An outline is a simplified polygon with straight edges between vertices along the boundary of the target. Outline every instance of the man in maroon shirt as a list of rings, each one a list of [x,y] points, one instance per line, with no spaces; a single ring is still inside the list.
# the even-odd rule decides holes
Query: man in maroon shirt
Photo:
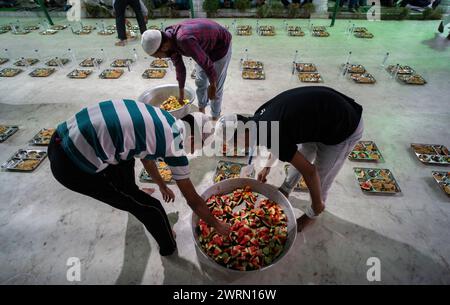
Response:
[[[197,19],[187,20],[168,27],[164,31],[154,30],[147,30],[142,36],[142,44],[143,48],[149,55],[160,58],[165,58],[170,57],[174,64],[176,69],[177,80],[180,88],[179,97],[181,101],[184,97],[184,89],[186,78],[186,68],[183,62],[182,56],[191,57],[196,61],[196,77],[197,95],[200,111],[204,113],[205,109],[210,99],[211,113],[214,120],[220,117],[224,82],[225,82],[227,70],[231,57],[231,42],[232,36],[228,30],[212,20],[199,18]]]

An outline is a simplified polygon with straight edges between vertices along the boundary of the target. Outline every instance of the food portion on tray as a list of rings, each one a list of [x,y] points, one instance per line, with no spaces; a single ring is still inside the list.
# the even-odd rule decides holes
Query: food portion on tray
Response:
[[[364,192],[370,194],[396,194],[401,192],[396,180],[392,173],[389,169],[365,168],[354,168],[354,172],[356,177],[359,184],[360,189]]]
[[[164,77],[166,74],[166,70],[164,69],[147,69],[143,72],[142,76],[143,78],[150,79],[159,79],[164,78]]]
[[[100,78],[105,79],[117,79],[121,77],[124,72],[123,69],[106,69],[102,71],[102,72],[99,76]]]
[[[264,68],[264,64],[260,61],[247,60],[242,62],[242,68],[245,69],[259,70],[263,70]]]
[[[63,30],[67,28],[69,26],[65,25],[53,25],[50,27],[52,30],[56,30],[60,31],[58,30]]]
[[[92,31],[87,29],[84,29],[80,30],[73,30],[72,33],[76,35],[87,35],[91,33]]]
[[[315,64],[311,63],[295,63],[295,67],[297,72],[301,73],[302,72],[317,72],[317,68]]]
[[[115,30],[111,30],[106,29],[98,31],[97,35],[98,33],[98,35],[107,36],[115,34],[116,32]]]
[[[168,61],[165,59],[156,59],[151,62],[150,67],[155,68],[168,68],[169,66]]]
[[[346,69],[346,72],[349,73],[356,73],[361,74],[366,72],[366,70],[364,66],[359,64],[344,64],[342,65],[343,69]]]
[[[133,63],[133,60],[131,59],[116,59],[111,63],[111,67],[121,68],[123,67],[127,67]]]
[[[30,76],[35,77],[47,77],[54,73],[57,70],[53,68],[38,68],[29,73]]]
[[[326,31],[325,27],[313,27],[312,34],[312,36],[317,37],[328,37],[330,36],[329,32]],[[315,29],[313,28],[323,28],[323,30]]]
[[[93,71],[91,70],[83,69],[76,69],[67,74],[67,77],[75,79],[84,79],[88,77]]]
[[[3,142],[11,136],[18,131],[19,127],[18,126],[8,125],[0,125],[0,142]]]
[[[313,73],[302,73],[304,72],[300,73],[299,72],[298,76],[301,82],[316,83],[323,82],[323,79],[320,73],[315,72]]]
[[[265,78],[265,72],[262,70],[247,69],[243,69],[242,74],[243,79],[256,80],[264,80]]]
[[[359,141],[348,156],[349,160],[360,161],[382,161],[383,159],[382,155],[379,149],[375,143],[376,142],[370,141]]]
[[[59,31],[51,29],[46,29],[48,30],[40,31],[39,34],[42,35],[53,35],[57,33]]]
[[[0,71],[0,77],[13,77],[17,75],[23,71],[22,69],[16,68],[5,68],[1,70]]]
[[[170,169],[166,163],[162,161],[156,161],[156,165],[160,175],[165,182],[172,182],[172,174]],[[139,178],[141,182],[153,182],[153,180],[150,176],[145,169],[142,169]]]
[[[46,62],[46,65],[49,66],[53,67],[61,65],[63,65],[67,64],[70,60],[67,58],[61,58],[55,57]]]
[[[3,169],[13,171],[28,172],[32,171],[38,167],[47,155],[47,152],[42,150],[20,149],[6,162],[2,166]]]
[[[411,146],[412,150],[420,161],[425,164],[442,165],[450,165],[450,154],[448,149],[446,146],[438,144],[424,144],[412,143]]]
[[[241,25],[236,27],[236,35],[241,36],[251,36],[252,34],[252,26],[248,25]]]
[[[263,26],[259,26],[258,31],[259,35],[264,36],[274,36],[276,35],[275,31],[275,27],[273,26],[267,26],[261,25]]]
[[[291,36],[304,36],[305,34],[302,30],[300,26],[288,26],[287,29],[288,35]]]
[[[441,171],[432,171],[432,173],[433,177],[438,184],[445,193],[450,196],[450,173],[448,170],[447,172]]]
[[[279,204],[266,198],[262,195],[252,191],[249,187],[235,189],[232,193],[214,195],[207,199],[207,204],[212,214],[221,221],[225,221],[231,225],[231,232],[229,236],[220,235],[202,219],[197,222],[197,229],[198,241],[203,252],[220,265],[233,270],[246,271],[257,270],[270,265],[283,253],[288,238],[287,217],[284,211]]]
[[[31,33],[31,31],[30,30],[20,29],[15,29],[17,30],[13,30],[11,33],[15,35],[25,35]]]
[[[215,173],[213,178],[213,182],[216,183],[225,180],[234,178],[238,178],[240,177],[242,168],[246,166],[246,164],[242,163],[233,162],[220,160],[217,165]],[[250,177],[254,177],[254,172],[250,174]]]
[[[363,38],[370,39],[374,37],[374,35],[372,33],[368,32],[358,32],[354,33],[354,35],[356,38]]]
[[[7,58],[0,58],[0,65],[1,65],[9,61],[9,59]]]
[[[389,65],[386,69],[389,73],[394,74],[394,73],[401,74],[412,74],[415,72],[414,69],[409,66],[405,65]]]
[[[51,138],[55,131],[55,128],[43,128],[31,139],[30,144],[35,145],[40,145],[44,146],[49,145],[50,141]]]
[[[29,26],[24,26],[24,30],[29,31],[34,31],[39,29],[40,28],[39,25],[27,25]]]
[[[87,58],[82,61],[79,65],[82,67],[94,67],[96,62],[97,65],[100,65],[103,61],[103,60],[99,58],[95,58],[91,57],[92,58]]]
[[[294,190],[305,191],[303,192],[308,192],[309,190],[307,186],[303,176],[300,179],[300,180],[294,188]],[[290,165],[285,163],[284,168],[286,176],[288,174],[288,170]]]
[[[421,75],[417,74],[409,75],[401,74],[397,74],[397,79],[401,81],[406,84],[415,85],[424,85],[427,83],[426,81]]]
[[[376,82],[376,81],[372,74],[368,73],[361,73],[363,74],[356,73],[352,73],[354,74],[350,74],[350,78],[356,82],[356,83],[365,84],[375,84]]]
[[[39,59],[33,58],[21,58],[21,59],[16,61],[14,64],[16,66],[21,66],[19,67],[27,66],[31,66],[39,62]]]
[[[184,99],[182,103],[181,104],[178,98],[174,96],[171,96],[165,100],[160,106],[160,110],[161,109],[168,111],[172,111],[177,110],[183,107],[188,104],[189,104],[189,99]]]

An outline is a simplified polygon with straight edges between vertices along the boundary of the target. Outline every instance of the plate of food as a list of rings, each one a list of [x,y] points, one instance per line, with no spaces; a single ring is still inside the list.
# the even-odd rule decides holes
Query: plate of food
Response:
[[[295,190],[306,192],[308,192],[309,191],[305,181],[303,177],[303,175],[300,180],[297,184],[294,189]],[[287,175],[289,166],[290,166],[289,164],[285,164],[284,168],[285,172],[286,176]]]
[[[172,175],[171,171],[169,167],[165,162],[161,161],[156,161],[156,165],[158,169],[159,173],[164,181],[167,183],[173,182]],[[142,169],[142,170],[139,177],[140,181],[145,183],[148,182],[153,182],[152,178],[150,176],[145,169]]]
[[[398,65],[398,69],[397,74],[412,74],[414,73],[414,69],[407,65]],[[397,65],[390,65],[386,68],[388,72],[392,74],[396,72],[397,68]]]
[[[36,169],[39,165],[44,160],[47,155],[47,152],[42,150],[37,150],[21,149],[15,153],[9,160],[2,165],[2,168],[6,170],[13,171],[26,172],[30,172]]]
[[[39,34],[42,35],[53,35],[57,33],[59,31],[51,29],[46,29],[48,30],[40,31]]]
[[[150,67],[155,68],[168,68],[169,66],[168,61],[165,59],[156,59],[151,62]]]
[[[133,60],[131,59],[116,59],[111,63],[111,67],[121,68],[126,67],[127,67],[133,63]]]
[[[50,141],[51,138],[55,131],[55,128],[43,128],[30,140],[30,144],[35,145],[41,146],[45,146],[49,145]]]
[[[146,69],[142,75],[143,78],[150,79],[159,79],[164,78],[164,77],[166,74],[166,70],[164,69]]]
[[[354,33],[354,35],[356,38],[361,38],[370,39],[374,37],[374,35],[372,33],[368,32],[358,32]]]
[[[264,36],[274,36],[276,34],[275,31],[275,27],[273,26],[260,26],[259,29],[259,35]]]
[[[446,146],[439,144],[426,144],[412,143],[411,146],[412,150],[420,161],[425,164],[438,165],[450,165],[450,154],[448,149]]]
[[[70,60],[67,58],[61,58],[55,57],[46,62],[47,67],[48,66],[55,67],[61,65],[59,64],[63,65],[67,64]]]
[[[246,164],[242,163],[233,162],[220,160],[217,165],[215,173],[213,178],[213,182],[216,183],[228,179],[238,178],[240,177],[242,168],[246,166]],[[253,173],[255,172],[251,173],[250,177],[254,177],[255,173]]]
[[[99,58],[95,58],[91,57],[92,58],[87,58],[82,61],[79,65],[82,67],[93,67],[96,65],[93,63],[97,63],[95,64],[100,65],[103,61],[103,60]]]
[[[24,67],[25,66],[31,66],[39,62],[39,59],[33,58],[23,58],[21,59],[16,61],[14,64],[16,66]]]
[[[346,69],[346,72],[351,73],[355,73],[362,74],[366,72],[366,70],[364,66],[359,64],[343,64],[342,67]]]
[[[425,79],[420,75],[418,74],[408,75],[398,74],[396,78],[406,84],[413,85],[424,85],[427,83]]]
[[[300,31],[288,31],[288,35],[291,36],[296,37],[300,37],[305,36],[305,33],[303,31],[299,30]]]
[[[261,70],[265,69],[264,68],[264,66],[262,62],[261,61],[257,61],[247,60],[248,61],[243,61],[242,65],[243,69]]]
[[[312,36],[317,37],[328,37],[331,35],[326,31],[313,31],[312,34]]]
[[[249,25],[241,25],[236,27],[236,35],[241,36],[251,36],[252,34],[252,27]]]
[[[72,34],[79,35],[87,35],[91,33],[92,32],[91,30],[83,29],[81,30],[77,30],[71,31],[74,33]]]
[[[358,161],[382,161],[384,160],[382,155],[379,149],[375,143],[376,142],[370,141],[359,141],[348,156],[349,160]]]
[[[53,25],[50,27],[52,30],[56,30],[58,31],[66,29],[68,26],[66,25]]]
[[[18,126],[8,125],[0,125],[0,142],[3,142],[19,130],[19,128]]]
[[[300,31],[302,30],[300,26],[288,26],[287,29],[288,33],[290,31]]]
[[[86,30],[91,31],[96,29],[96,26],[92,25],[85,25],[81,28],[84,30]]]
[[[399,187],[397,182],[392,173],[389,169],[365,168],[353,168],[356,177],[360,188],[364,193],[371,194],[388,194],[392,195],[396,194],[401,193],[400,187]]]
[[[450,196],[450,172],[446,171],[432,171],[432,173],[433,177],[443,191],[449,196]]]
[[[301,82],[315,83],[324,82],[320,73],[299,73],[298,76]]]
[[[100,78],[105,79],[117,79],[121,77],[124,72],[123,69],[105,69],[99,76]]]
[[[295,67],[297,72],[317,72],[317,67],[312,63],[295,63]]]
[[[0,65],[1,65],[9,61],[9,59],[7,58],[0,58]]]
[[[24,30],[19,30],[21,29],[10,32],[15,35],[25,35],[31,33],[31,31],[23,29]]]
[[[26,27],[25,25],[24,30],[28,31],[32,31],[37,30],[40,28],[39,25],[29,25],[27,26]]]
[[[115,30],[111,30],[106,29],[98,31],[98,33],[96,34],[103,36],[107,36],[115,34],[116,32]]]
[[[256,80],[263,80],[265,79],[265,75],[264,71],[260,70],[247,69],[243,69],[242,74],[243,79]]]
[[[352,73],[354,74],[350,74],[350,78],[357,83],[362,84],[375,84],[376,82],[376,81],[372,74],[368,73],[361,73],[363,74],[356,73]]]
[[[368,32],[368,29],[365,27],[354,27],[353,30],[353,32],[357,33]]]
[[[0,71],[0,77],[13,77],[17,75],[23,71],[22,69],[16,68],[5,68],[1,70]]]
[[[38,68],[29,73],[30,76],[35,77],[47,77],[54,73],[57,70],[53,68]]]
[[[67,77],[74,79],[84,79],[88,77],[93,72],[92,70],[82,69],[76,69],[67,74]]]
[[[189,104],[189,99],[184,99],[182,104],[180,102],[177,97],[173,96],[171,96],[165,100],[160,106],[160,109],[168,111],[172,111],[177,110],[183,107],[188,104]]]
[[[286,198],[274,187],[257,181],[253,179],[245,179],[241,178],[227,180],[214,184],[201,195],[206,201],[208,207],[213,215],[220,220],[228,223],[231,227],[231,233],[228,237],[220,235],[204,221],[193,214],[192,219],[192,230],[196,244],[204,257],[216,267],[231,272],[257,272],[271,267],[278,263],[289,251],[296,238],[296,220],[292,208]]]

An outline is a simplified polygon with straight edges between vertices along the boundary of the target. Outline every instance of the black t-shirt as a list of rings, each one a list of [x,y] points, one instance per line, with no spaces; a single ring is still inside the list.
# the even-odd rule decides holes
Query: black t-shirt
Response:
[[[283,92],[260,107],[255,113],[253,119],[257,123],[258,129],[258,144],[265,146],[273,152],[282,161],[290,162],[297,150],[297,144],[312,142],[319,142],[328,145],[334,145],[343,141],[355,131],[360,121],[362,112],[362,106],[358,104],[352,99],[333,89],[321,86],[310,86],[306,87],[300,87]],[[275,147],[271,147],[275,141],[271,141],[270,123],[267,123],[269,131],[267,137],[264,134],[261,140],[259,133],[263,133],[260,123],[263,121],[272,122],[279,121],[279,151],[277,152]]]

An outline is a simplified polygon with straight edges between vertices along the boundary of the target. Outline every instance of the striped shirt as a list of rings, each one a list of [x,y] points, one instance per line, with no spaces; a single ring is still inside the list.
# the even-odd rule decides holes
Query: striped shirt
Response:
[[[188,160],[183,149],[181,121],[176,121],[174,117],[165,111],[153,106],[131,100],[113,100],[105,101],[83,109],[57,127],[58,134],[61,139],[61,144],[68,157],[81,169],[89,173],[98,173],[111,164],[116,164],[135,157],[142,159],[155,160],[161,158],[170,166],[174,180],[189,178]]]

